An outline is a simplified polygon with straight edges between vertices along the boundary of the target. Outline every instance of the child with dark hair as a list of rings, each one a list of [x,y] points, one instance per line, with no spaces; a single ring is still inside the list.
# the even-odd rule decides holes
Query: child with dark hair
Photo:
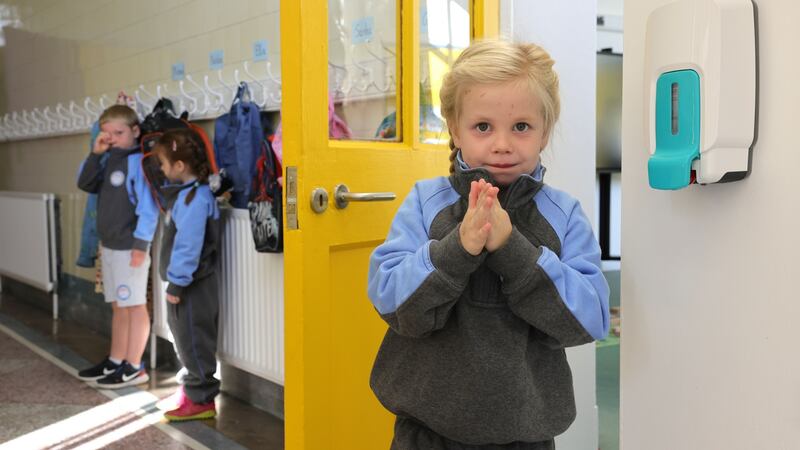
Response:
[[[163,173],[172,184],[162,188],[165,200],[164,226],[159,267],[161,277],[169,283],[166,292],[168,321],[179,359],[186,371],[177,408],[164,414],[169,421],[178,421],[211,418],[217,414],[214,399],[219,391],[219,381],[215,379],[218,313],[219,212],[215,198],[207,184],[211,166],[201,140],[192,130],[171,130],[162,135],[155,148]]]

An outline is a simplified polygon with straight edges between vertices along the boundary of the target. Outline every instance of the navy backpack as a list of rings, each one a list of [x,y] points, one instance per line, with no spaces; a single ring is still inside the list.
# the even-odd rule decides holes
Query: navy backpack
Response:
[[[251,99],[249,89],[246,83],[242,82],[239,86],[230,111],[216,119],[215,126],[214,147],[217,165],[223,178],[229,178],[233,184],[230,202],[233,207],[246,209],[252,190],[251,186],[256,170],[256,161],[261,152],[262,142],[264,138],[260,117],[260,109]]]

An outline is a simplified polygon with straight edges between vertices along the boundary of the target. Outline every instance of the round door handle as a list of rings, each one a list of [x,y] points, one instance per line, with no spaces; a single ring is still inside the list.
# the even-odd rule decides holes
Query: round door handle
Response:
[[[334,196],[336,207],[339,209],[345,209],[351,201],[365,202],[380,201],[391,201],[396,199],[396,194],[392,192],[357,193],[350,192],[346,185],[340,184],[335,187]]]

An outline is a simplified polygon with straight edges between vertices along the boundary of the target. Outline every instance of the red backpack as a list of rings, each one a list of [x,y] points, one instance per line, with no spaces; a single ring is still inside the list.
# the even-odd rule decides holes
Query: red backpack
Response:
[[[281,164],[274,152],[270,143],[267,139],[262,139],[261,150],[256,162],[256,174],[251,185],[251,191],[248,204],[251,226],[255,247],[258,252],[269,253],[279,253],[283,251],[282,188],[277,178],[282,176],[282,169]]]
[[[146,116],[141,125],[142,132],[141,145],[143,155],[141,164],[143,172],[155,200],[162,212],[164,201],[158,189],[169,182],[160,169],[160,164],[157,157],[153,154],[153,150],[161,135],[168,130],[177,129],[191,129],[200,139],[201,143],[204,147],[211,167],[211,174],[209,178],[209,184],[213,193],[217,196],[224,194],[221,184],[213,146],[204,129],[198,125],[189,121],[187,112],[183,113],[180,117],[176,117],[172,103],[168,98],[162,98],[156,104],[152,112]]]

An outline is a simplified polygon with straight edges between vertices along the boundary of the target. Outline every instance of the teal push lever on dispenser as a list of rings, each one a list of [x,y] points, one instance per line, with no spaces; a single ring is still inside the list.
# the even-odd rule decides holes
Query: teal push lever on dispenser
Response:
[[[700,184],[721,183],[741,180],[751,172],[752,148],[756,138],[757,98],[757,70],[756,7],[752,0],[679,0],[654,10],[648,18],[645,53],[646,124],[649,137],[648,177],[650,186],[655,189],[674,190],[683,188],[695,182]]]

